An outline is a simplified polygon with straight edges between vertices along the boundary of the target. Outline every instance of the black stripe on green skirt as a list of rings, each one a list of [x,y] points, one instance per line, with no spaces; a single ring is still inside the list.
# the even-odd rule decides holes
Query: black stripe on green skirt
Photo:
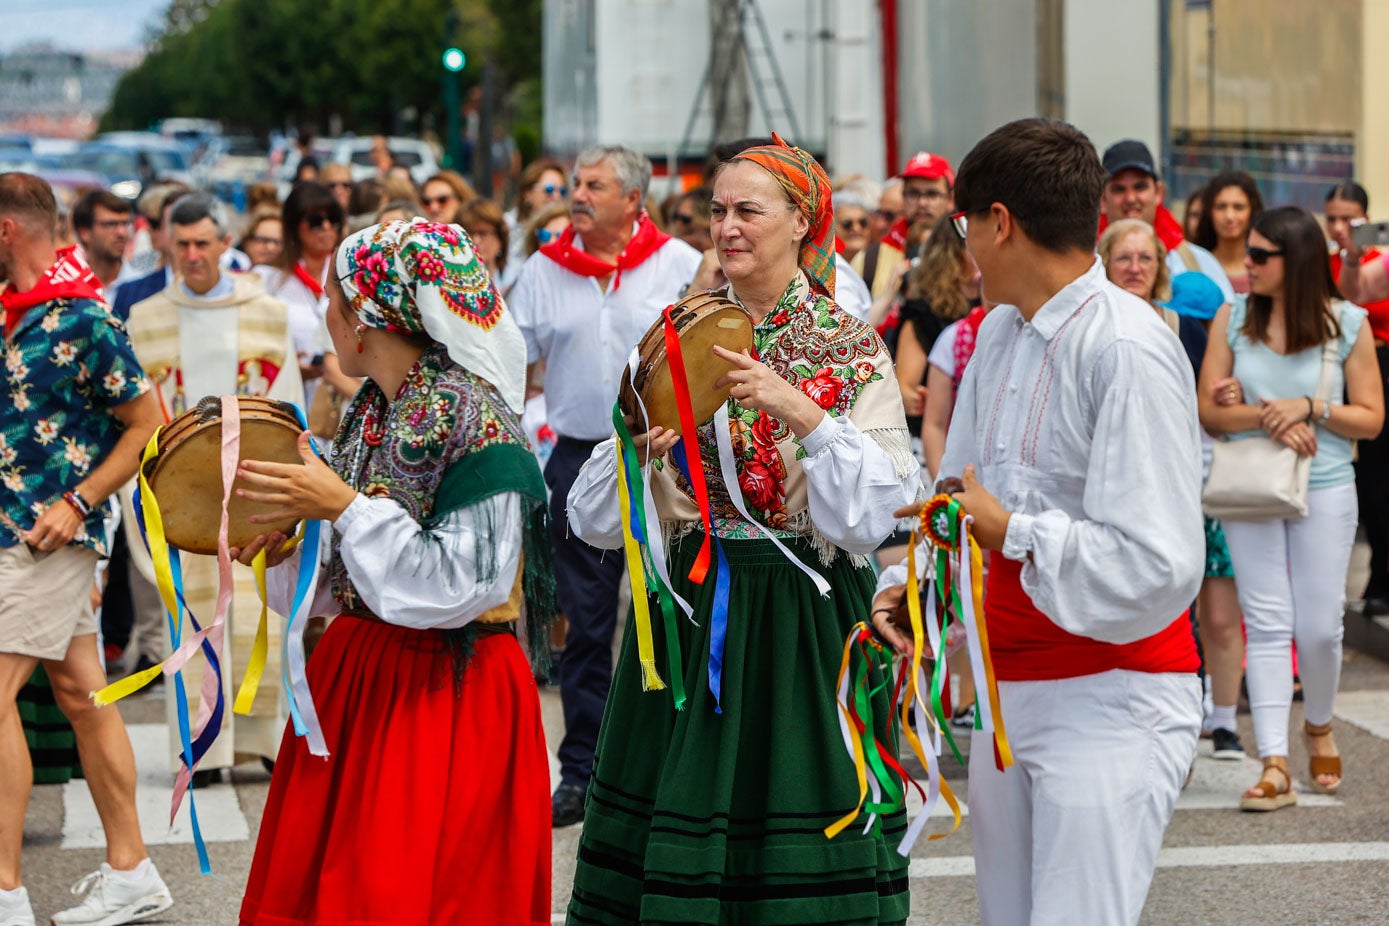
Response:
[[[808,579],[766,540],[723,541],[731,569],[730,607],[722,685],[722,714],[716,714],[707,679],[709,620],[714,581],[695,587],[685,579],[702,537],[693,534],[673,545],[671,569],[677,591],[694,606],[698,625],[680,616],[678,625],[688,706],[676,713],[669,690],[643,692],[631,615],[599,739],[569,911],[572,924],[854,924],[864,926],[905,923],[908,912],[907,860],[894,851],[907,826],[904,812],[877,818],[865,834],[865,815],[831,841],[823,831],[857,804],[857,780],[839,731],[835,688],[845,637],[853,623],[866,619],[874,585],[872,571],[841,554],[830,568],[822,567],[805,543],[792,548],[830,580],[831,596],[821,599]],[[881,665],[873,670],[875,716],[885,716],[888,696]],[[655,610],[655,649],[662,678],[669,680],[664,629]]]
[[[18,694],[17,704],[33,766],[33,779],[35,784],[65,783],[74,777],[80,777],[80,767],[73,728],[57,705],[49,680],[41,664]]]

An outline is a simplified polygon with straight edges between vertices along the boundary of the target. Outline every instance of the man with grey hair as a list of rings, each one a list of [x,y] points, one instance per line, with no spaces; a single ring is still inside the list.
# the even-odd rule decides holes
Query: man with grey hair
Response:
[[[642,208],[652,170],[647,158],[622,146],[599,146],[580,153],[571,181],[572,224],[559,239],[541,248],[524,266],[507,300],[526,338],[533,384],[542,370],[549,422],[559,438],[544,472],[551,492],[552,539],[561,607],[569,623],[559,674],[566,732],[558,752],[563,780],[552,800],[553,825],[564,826],[581,821],[599,729],[612,676],[612,643],[616,625],[622,559],[589,546],[568,531],[566,501],[570,487],[593,448],[612,433],[611,411],[624,367],[634,346],[666,306],[678,300],[695,274],[701,255],[686,243],[662,234]]]
[[[168,211],[168,236],[175,279],[159,293],[133,306],[128,326],[135,353],[153,384],[166,418],[179,414],[205,397],[232,394],[263,396],[303,405],[303,387],[285,305],[267,294],[257,275],[226,273],[219,264],[232,239],[225,206],[208,193],[195,193],[179,198]],[[199,765],[200,784],[242,758],[275,758],[284,724],[278,684],[262,684],[248,715],[224,713],[223,730]],[[260,617],[260,601],[251,569],[233,564],[234,588],[220,660],[223,691],[228,704],[250,657]],[[205,625],[212,620],[218,587],[217,564],[213,557],[186,557],[183,564],[184,592],[191,610]],[[196,716],[204,659],[201,652],[183,668],[190,711]],[[180,765],[173,686],[166,686],[166,711],[169,717],[171,766],[176,772]],[[277,678],[279,618],[270,619],[266,679]],[[128,534],[132,560],[139,568],[149,560],[143,542]],[[128,530],[134,522],[133,509],[126,509]]]

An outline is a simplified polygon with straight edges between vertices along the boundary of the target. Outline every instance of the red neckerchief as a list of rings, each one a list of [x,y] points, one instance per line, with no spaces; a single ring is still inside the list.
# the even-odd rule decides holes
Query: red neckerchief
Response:
[[[899,218],[882,238],[881,243],[891,246],[905,253],[907,248],[907,237],[910,226],[906,218]]]
[[[1184,236],[1182,226],[1165,206],[1159,202],[1155,216],[1154,229],[1159,239],[1169,253],[1174,250],[1184,242]],[[1099,235],[1103,234],[1109,223],[1107,216],[1101,212],[1099,226]]]
[[[316,299],[322,298],[324,294],[324,288],[321,281],[313,277],[307,270],[302,261],[297,261],[293,267],[293,272],[298,279],[309,289]]]
[[[74,244],[57,250],[55,261],[32,288],[22,293],[16,291],[12,283],[0,294],[0,303],[4,309],[4,332],[12,332],[30,308],[58,299],[91,299],[105,303],[105,297],[100,282]]]
[[[601,277],[616,273],[612,291],[616,292],[620,285],[622,272],[640,265],[660,248],[671,237],[659,230],[646,212],[642,212],[637,221],[638,227],[636,232],[613,264],[603,261],[574,246],[574,231],[572,225],[566,228],[557,240],[540,248],[539,251],[568,270],[582,276]]]
[[[846,247],[846,243],[843,238],[836,236],[834,240],[835,242],[835,248],[836,254],[841,255],[845,252]]]

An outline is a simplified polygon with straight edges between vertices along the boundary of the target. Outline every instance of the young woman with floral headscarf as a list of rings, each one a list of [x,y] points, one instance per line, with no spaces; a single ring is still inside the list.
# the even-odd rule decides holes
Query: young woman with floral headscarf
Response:
[[[307,675],[328,756],[310,754],[312,738],[285,731],[241,913],[241,924],[550,923],[550,836],[548,768],[536,684],[514,630],[524,603],[531,641],[548,647],[544,625],[553,609],[544,484],[519,423],[524,395],[525,350],[522,336],[460,229],[417,220],[374,226],[349,237],[338,250],[329,283],[328,327],[345,372],[367,379],[346,410],[326,465],[300,436],[304,466],[244,461],[238,474],[254,486],[242,496],[281,506],[270,519],[291,516],[332,521],[310,615],[336,615],[315,652]],[[266,548],[271,565],[267,599],[283,614],[304,561],[299,550],[286,556],[284,536],[272,533],[233,553],[244,563]]]
[[[720,557],[701,586],[686,580],[705,538],[694,490],[673,459],[676,434],[656,428],[636,439],[659,458],[652,487],[668,548],[674,591],[694,606],[692,621],[678,616],[680,664],[670,666],[662,624],[653,620],[658,672],[668,682],[677,676],[688,698],[681,710],[670,690],[644,692],[635,632],[626,633],[599,741],[569,913],[570,923],[903,923],[908,912],[907,860],[893,851],[907,825],[901,812],[865,818],[830,840],[823,832],[857,803],[856,778],[839,733],[835,685],[846,634],[867,616],[874,575],[865,559],[895,528],[894,511],[918,496],[919,479],[890,358],[875,331],[844,313],[834,302],[834,241],[830,182],[812,157],[777,140],[777,144],[745,150],[722,168],[714,185],[711,231],[732,298],[754,319],[753,354],[718,353],[736,366],[721,383],[732,387],[729,404],[697,433]],[[623,546],[612,440],[595,449],[569,496],[569,520],[582,540],[605,549]],[[720,442],[728,452],[736,486],[720,478]],[[721,581],[728,583],[726,620],[716,608]],[[879,717],[889,696],[878,688]],[[689,356],[691,366],[713,358]]]

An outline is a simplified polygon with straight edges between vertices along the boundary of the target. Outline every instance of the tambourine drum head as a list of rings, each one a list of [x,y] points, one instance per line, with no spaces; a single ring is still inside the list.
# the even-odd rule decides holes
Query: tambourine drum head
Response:
[[[221,469],[221,421],[216,418],[198,423],[191,412],[172,423],[161,436],[159,455],[148,464],[147,478],[160,510],[166,538],[170,544],[191,553],[216,555],[223,492]],[[277,411],[249,408],[242,399],[240,458],[302,465],[297,446],[299,422]],[[267,513],[277,506],[243,500],[233,493],[228,506],[229,546],[244,547],[259,535],[278,531],[289,536],[298,524],[297,519],[290,518],[271,523],[250,523],[250,515]],[[233,488],[256,489],[238,477]],[[191,428],[182,418],[194,419]]]
[[[714,386],[734,365],[717,357],[711,349],[716,345],[736,353],[752,348],[753,324],[746,310],[728,300],[708,294],[700,294],[677,305],[671,313],[679,336],[695,426],[703,425],[728,398],[730,388]],[[642,361],[634,384],[625,376],[620,397],[623,410],[635,421],[634,431],[645,431],[657,426],[683,433],[669,361],[665,349],[663,321],[658,321],[642,340],[639,349]],[[635,400],[638,391],[647,415],[643,418]]]

